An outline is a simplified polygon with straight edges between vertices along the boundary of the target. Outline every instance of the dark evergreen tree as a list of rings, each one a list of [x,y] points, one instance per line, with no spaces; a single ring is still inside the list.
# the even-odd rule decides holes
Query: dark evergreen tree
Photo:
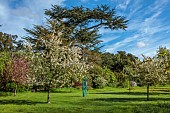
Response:
[[[43,26],[35,25],[33,29],[29,30],[30,29],[24,29],[34,37],[27,37],[33,44],[37,43],[37,41],[41,46],[41,42],[38,42],[38,41],[38,37],[42,37],[49,33],[55,29],[56,33],[57,32],[59,28],[61,32],[62,30],[62,37],[65,42],[65,44],[69,44],[66,42],[73,42],[72,44],[82,45],[80,47],[96,50],[101,47],[99,45],[101,41],[99,40],[100,36],[98,33],[98,29],[102,27],[113,30],[123,29],[124,31],[127,27],[127,24],[126,26],[127,20],[122,16],[116,16],[116,14],[115,9],[111,9],[109,6],[105,5],[97,6],[96,8],[92,9],[86,8],[81,6],[79,7],[73,7],[70,9],[64,8],[60,6],[56,5],[52,5],[52,9],[46,9],[45,14],[49,17],[48,20],[48,24],[47,26]],[[43,47],[41,47],[37,49],[43,49]]]
[[[16,35],[7,34],[7,33],[0,32],[0,52],[5,51],[14,51],[16,47],[15,44],[16,44],[16,40],[18,36]]]

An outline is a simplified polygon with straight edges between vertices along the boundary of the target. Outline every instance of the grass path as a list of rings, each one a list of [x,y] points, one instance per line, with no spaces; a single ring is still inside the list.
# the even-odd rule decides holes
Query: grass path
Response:
[[[135,88],[129,96],[127,88],[109,88],[93,90],[90,90],[87,97],[82,97],[82,92],[79,90],[75,90],[71,93],[51,93],[51,104],[47,104],[46,101],[47,93],[31,93],[33,92],[18,93],[17,97],[12,96],[0,97],[0,113],[134,113],[132,112],[141,113],[170,113],[170,96],[169,87],[161,87],[157,88],[152,88],[151,90],[150,97],[150,101],[146,101],[146,95],[145,93],[146,89],[144,88]]]

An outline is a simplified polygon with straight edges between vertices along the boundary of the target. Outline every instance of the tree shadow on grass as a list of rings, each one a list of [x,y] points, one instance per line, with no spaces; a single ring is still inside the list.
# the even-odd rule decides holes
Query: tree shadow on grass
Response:
[[[44,104],[47,102],[38,102],[27,100],[0,100],[0,106],[2,103],[2,105],[6,104],[10,104],[21,105],[31,105],[40,104]]]
[[[110,102],[127,102],[134,101],[132,102],[137,101],[141,102],[142,101],[146,101],[146,98],[97,98],[95,99],[91,99],[91,101],[99,101],[103,102],[101,101]],[[170,101],[170,98],[158,98],[150,97],[149,101]]]
[[[146,92],[130,92],[131,93],[129,94],[129,92],[97,92],[99,93],[89,93],[92,94],[112,94],[121,95],[146,95]],[[164,92],[150,92],[149,95],[160,95],[161,94],[166,95],[170,95],[170,93]]]

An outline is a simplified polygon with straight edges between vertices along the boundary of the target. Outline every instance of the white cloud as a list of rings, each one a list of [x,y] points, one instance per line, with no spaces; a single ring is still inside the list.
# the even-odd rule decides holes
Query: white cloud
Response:
[[[0,6],[0,17],[4,16],[5,14],[5,9],[3,5],[1,3]]]
[[[116,39],[120,37],[118,36],[113,36],[109,37],[103,37],[99,39],[103,41],[102,43],[107,43]]]
[[[118,3],[117,7],[119,10],[119,8],[123,10],[126,10],[127,7],[131,1],[132,0],[121,0],[117,1]],[[116,1],[111,0],[114,2]]]
[[[169,0],[156,0],[149,8],[149,12],[156,12],[160,10],[162,10],[160,11],[164,10],[164,7],[169,4]]]
[[[123,4],[119,4],[118,7],[119,8],[123,9],[124,10],[125,10],[127,6]]]
[[[137,47],[140,48],[145,47],[147,45],[143,42],[137,42]]]
[[[23,36],[27,33],[22,29],[25,28],[32,28],[32,25],[35,24],[41,25],[44,23],[45,17],[44,13],[44,9],[48,9],[51,8],[51,4],[64,5],[64,1],[66,0],[47,0],[31,0],[33,1],[27,0],[20,1],[16,0],[0,0],[0,21],[2,25],[2,26],[0,29],[3,33],[4,32],[12,34],[15,34],[19,36]],[[11,4],[17,4],[19,3],[21,4],[16,7],[11,7]]]
[[[116,31],[112,31],[108,29],[101,28],[98,33],[103,35],[108,34],[100,39],[104,41],[103,43],[107,45],[103,48],[105,48],[107,52],[115,52],[118,50],[125,50],[139,56],[142,54],[149,55],[153,56],[157,48],[161,45],[166,46],[170,48],[170,43],[169,37],[170,27],[169,16],[163,16],[166,7],[170,4],[170,0],[157,0],[149,2],[146,0],[138,0],[134,1],[130,0],[110,0],[116,2],[118,7],[116,11],[118,11],[120,15],[125,15],[129,19],[127,32],[120,30]],[[20,36],[24,36],[26,34],[23,28],[31,28],[33,24],[38,24],[42,25],[44,22],[44,9],[49,9],[51,6],[51,4],[56,4],[64,6],[64,0],[22,0],[23,3],[17,7],[13,8],[9,6],[10,2],[18,1],[20,0],[0,0],[0,25],[3,24],[1,28],[0,26],[0,31],[7,32],[7,33],[16,34]],[[80,0],[83,2],[87,2],[90,0]],[[114,42],[114,40],[119,38],[119,40]],[[110,41],[109,45],[106,44]],[[112,40],[113,44],[110,44]],[[100,0],[95,0],[96,2]]]
[[[109,52],[113,53],[117,51],[117,49],[122,48],[120,47],[124,47],[125,50],[125,47],[123,46],[128,46],[128,44],[129,44],[138,38],[139,38],[139,36],[137,33],[136,35],[128,37],[120,41],[115,43],[116,44],[113,44],[106,46],[106,51]]]
[[[106,34],[111,33],[113,32],[109,29],[100,28],[98,32],[100,34]]]
[[[124,15],[129,19],[127,31],[124,33],[115,34],[120,38],[118,42],[113,42],[113,44],[107,45],[104,49],[108,52],[114,53],[119,50],[123,50],[131,53],[141,58],[141,54],[143,54],[147,56],[154,56],[156,53],[157,48],[162,45],[170,48],[169,31],[170,27],[169,20],[170,19],[168,15],[164,16],[163,16],[166,10],[170,4],[170,0],[163,0],[165,1],[159,0],[153,1],[152,3],[148,3],[144,0],[130,1],[129,5],[127,5],[123,6],[124,2],[120,0],[121,1],[116,0],[116,2],[118,2],[119,7],[122,7],[120,11],[122,15]],[[122,10],[126,8],[128,10]],[[113,33],[117,33],[117,30],[116,32]],[[108,33],[108,31],[105,32]]]

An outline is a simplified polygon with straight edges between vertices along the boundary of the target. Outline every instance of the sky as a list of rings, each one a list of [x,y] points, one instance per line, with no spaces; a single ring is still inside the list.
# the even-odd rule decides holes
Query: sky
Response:
[[[101,36],[101,40],[104,41],[100,44],[105,46],[101,49],[104,52],[116,53],[118,51],[126,51],[127,53],[131,53],[140,58],[141,58],[142,54],[153,57],[160,46],[165,47],[165,46],[170,50],[170,0],[0,0],[0,25],[2,25],[0,28],[0,32],[4,32],[19,36],[20,38],[27,35],[23,28],[31,29],[35,25],[45,25],[46,21],[44,13],[44,10],[51,8],[51,4],[55,4],[59,5],[63,7],[70,8],[74,6],[79,6],[81,5],[85,7],[92,8],[96,7],[97,5],[106,4],[112,8],[116,8],[116,15],[125,16],[128,21],[127,25],[128,27],[126,31],[122,30],[110,31],[112,30],[100,28],[99,33]]]

